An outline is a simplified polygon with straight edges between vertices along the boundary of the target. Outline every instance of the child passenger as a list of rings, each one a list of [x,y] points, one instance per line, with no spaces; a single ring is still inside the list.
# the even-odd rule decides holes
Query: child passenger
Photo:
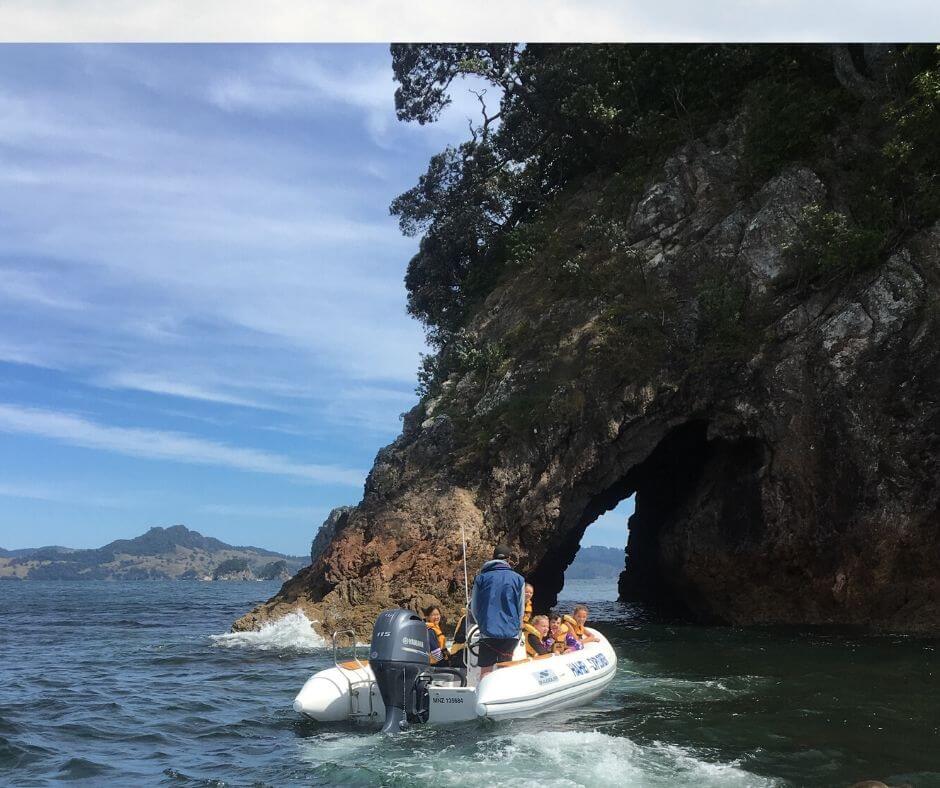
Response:
[[[552,649],[552,642],[549,638],[549,621],[547,616],[543,615],[536,615],[529,622],[534,629],[537,630],[538,634],[529,632],[526,637],[527,645],[527,652],[531,655],[542,655],[551,653]]]
[[[524,611],[522,621],[524,623],[530,623],[532,616],[532,599],[534,592],[534,586],[530,583],[526,583],[524,587]]]
[[[583,647],[581,643],[563,622],[560,615],[554,614],[549,617],[549,629],[552,642],[552,648],[555,653],[568,653],[582,649]]]
[[[593,642],[599,642],[599,638],[586,629],[586,623],[589,613],[587,606],[580,604],[575,606],[572,613],[572,617],[575,625],[571,627],[572,632],[582,644]]]

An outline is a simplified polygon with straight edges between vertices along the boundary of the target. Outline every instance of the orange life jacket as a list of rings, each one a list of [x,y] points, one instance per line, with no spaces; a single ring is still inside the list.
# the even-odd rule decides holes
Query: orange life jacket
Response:
[[[524,624],[529,622],[531,618],[532,614],[532,605],[531,600],[526,600],[524,607],[524,611],[522,620]]]
[[[576,620],[571,616],[567,614],[563,616],[563,620],[571,632],[579,641],[583,640],[587,633],[586,632],[584,627],[578,624]]]
[[[442,658],[446,659],[448,655],[446,647],[446,639],[439,625],[426,622],[427,628],[433,632],[436,636],[439,648],[443,651],[444,657]],[[431,664],[434,664],[439,661],[434,659],[433,655],[430,656]]]
[[[549,634],[554,639],[553,650],[556,653],[563,653],[567,650],[566,635],[569,631],[569,627],[565,624],[560,624],[558,628],[557,635]]]

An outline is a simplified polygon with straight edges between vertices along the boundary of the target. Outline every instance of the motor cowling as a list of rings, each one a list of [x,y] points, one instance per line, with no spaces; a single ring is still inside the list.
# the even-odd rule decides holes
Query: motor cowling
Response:
[[[427,627],[424,621],[412,611],[401,609],[385,610],[378,616],[373,629],[370,652],[370,665],[386,708],[386,717],[382,732],[387,733],[400,731],[408,721],[418,721],[413,711],[416,681],[419,674],[428,670],[430,664],[427,643]]]

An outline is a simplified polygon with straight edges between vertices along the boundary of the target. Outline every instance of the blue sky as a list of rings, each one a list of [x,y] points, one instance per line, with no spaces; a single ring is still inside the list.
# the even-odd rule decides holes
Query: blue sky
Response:
[[[87,548],[177,522],[233,543],[258,545],[297,554],[306,552],[314,529],[334,505],[357,503],[375,451],[398,435],[400,413],[414,405],[415,371],[424,346],[421,328],[405,314],[404,269],[417,244],[401,236],[387,204],[423,172],[430,154],[463,138],[477,99],[463,92],[439,123],[423,127],[395,121],[389,51],[385,45],[37,46],[0,46],[0,546],[13,548],[51,543]],[[584,543],[624,545],[623,514],[617,511],[592,528]]]

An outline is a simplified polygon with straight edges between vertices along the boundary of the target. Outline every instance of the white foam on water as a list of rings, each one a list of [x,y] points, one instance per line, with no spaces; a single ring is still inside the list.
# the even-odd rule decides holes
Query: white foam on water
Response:
[[[537,733],[521,733],[503,740],[500,746],[494,750],[491,743],[480,742],[478,746],[479,769],[474,770],[475,774],[483,770],[488,781],[506,779],[507,767],[523,785],[529,777],[533,786],[681,786],[721,787],[728,786],[772,786],[774,782],[754,775],[741,768],[738,762],[708,761],[691,751],[676,745],[656,743],[647,746],[639,745],[626,738],[613,736],[595,731],[546,731]]]
[[[618,787],[671,788],[686,786],[698,788],[770,788],[778,783],[746,771],[738,761],[727,762],[677,745],[657,742],[643,746],[628,739],[593,731],[562,730],[492,735],[478,727],[466,726],[463,744],[444,744],[428,729],[390,738],[377,735],[321,735],[305,742],[302,758],[311,764],[374,769],[388,776],[418,785],[441,786],[465,786],[473,784],[506,785],[534,788]]]
[[[210,636],[215,646],[230,648],[248,648],[266,651],[311,651],[325,648],[328,644],[326,639],[313,630],[313,623],[299,610],[288,614],[275,621],[264,624],[258,631],[232,632]]]

